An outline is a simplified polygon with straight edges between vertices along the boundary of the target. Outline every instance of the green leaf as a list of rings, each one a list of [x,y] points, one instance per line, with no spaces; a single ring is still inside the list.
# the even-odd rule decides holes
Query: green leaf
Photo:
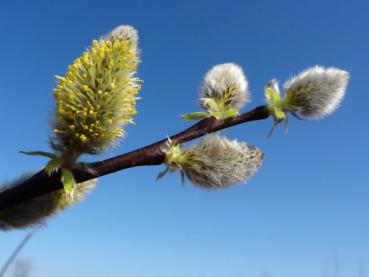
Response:
[[[271,88],[266,88],[265,91],[266,98],[268,103],[271,104],[277,103],[281,101],[281,97],[279,92]]]
[[[192,112],[194,113],[189,113],[181,116],[182,118],[182,119],[186,120],[190,120],[203,119],[209,117],[209,114],[205,112]]]
[[[279,120],[282,120],[286,118],[286,114],[279,108],[275,107],[274,109],[274,113],[275,117]]]
[[[223,116],[223,120],[224,119],[237,116],[238,114],[238,110],[235,108],[231,108],[224,112]]]
[[[73,197],[76,185],[77,185],[73,174],[70,170],[63,168],[62,171],[62,176],[61,180],[63,184],[66,195],[72,199],[73,199]]]
[[[218,111],[218,105],[216,101],[212,98],[203,98],[203,101],[205,105],[209,107],[210,110],[214,111]]]
[[[21,151],[18,153],[22,153],[22,154],[34,156],[35,155],[47,157],[51,159],[55,158],[55,155],[51,153],[47,152],[39,151],[31,151],[27,152],[25,151]]]
[[[50,175],[54,172],[58,170],[62,164],[62,160],[60,158],[56,157],[55,157],[49,161],[44,169],[47,174]]]

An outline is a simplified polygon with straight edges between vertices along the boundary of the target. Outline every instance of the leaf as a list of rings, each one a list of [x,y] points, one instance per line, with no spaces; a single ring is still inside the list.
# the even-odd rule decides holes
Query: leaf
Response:
[[[278,125],[279,124],[275,122],[272,127],[267,136],[267,138],[270,138],[272,135],[274,131]]]
[[[228,119],[226,118],[234,117],[238,115],[238,110],[236,108],[233,108],[226,110],[223,115],[223,119]]]
[[[18,153],[21,153],[27,155],[33,156],[35,155],[47,157],[51,159],[54,159],[55,157],[55,155],[51,153],[47,152],[39,151],[21,151]]]
[[[62,160],[60,159],[61,158],[55,157],[49,161],[44,169],[46,173],[50,176],[50,175],[58,170],[62,164]]]
[[[279,92],[271,88],[267,88],[265,89],[265,93],[267,100],[267,102],[271,104],[276,103],[281,101],[281,97]]]
[[[282,120],[286,118],[286,114],[279,108],[275,107],[274,109],[274,113],[275,117],[279,120]]]
[[[72,199],[73,200],[74,193],[76,185],[77,185],[73,174],[70,170],[63,168],[62,171],[62,176],[61,180],[63,184],[66,195]]]
[[[222,114],[224,110],[224,109],[215,99],[211,98],[202,98],[201,100],[203,103],[208,112],[209,116],[212,116],[218,120],[222,118]]]
[[[181,119],[188,120],[193,120],[206,118],[210,116],[207,112],[192,112],[194,113],[190,113],[180,116],[183,118]]]
[[[272,90],[268,88],[265,90],[265,94],[267,102],[269,103],[271,102],[273,90]]]
[[[157,175],[156,181],[157,181],[162,178],[169,172],[169,168],[167,166],[166,169],[158,174],[158,177]]]
[[[209,107],[210,110],[214,111],[218,111],[218,105],[216,101],[212,98],[204,98],[202,99],[205,105]]]

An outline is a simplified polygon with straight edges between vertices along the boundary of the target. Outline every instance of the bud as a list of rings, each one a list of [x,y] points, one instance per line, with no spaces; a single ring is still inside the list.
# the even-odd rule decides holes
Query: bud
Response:
[[[205,76],[199,91],[199,99],[201,107],[206,111],[204,112],[200,112],[190,113],[182,116],[182,118],[186,120],[206,118],[212,116],[218,119],[223,119],[236,116],[238,114],[238,110],[244,106],[250,99],[248,88],[248,83],[241,67],[233,63],[226,63],[214,66]]]
[[[208,135],[202,140],[190,146],[186,150],[181,150],[182,145],[175,145],[170,141],[166,150],[166,161],[167,169],[158,176],[162,177],[166,172],[178,170],[183,174],[195,185],[208,189],[214,189],[225,188],[238,183],[244,182],[253,175],[260,166],[263,159],[263,154],[260,149],[248,144],[234,140],[232,141],[218,135]]]
[[[288,119],[287,112],[291,113],[298,118],[320,118],[334,112],[339,105],[344,96],[349,78],[349,73],[334,67],[326,68],[319,66],[315,66],[304,71],[287,81],[284,87],[286,95],[282,98],[279,91],[278,82],[275,80],[269,81],[265,89],[265,93],[270,113],[274,120],[274,125],[269,135],[270,136],[277,125],[282,121],[286,121],[286,131],[288,124]]]
[[[267,106],[270,114],[273,118],[274,123],[273,126],[268,135],[268,137],[270,137],[278,124],[284,120],[285,120],[286,124],[286,131],[288,127],[288,118],[285,112],[284,111],[284,103],[282,98],[281,98],[278,81],[275,79],[273,79],[267,83],[265,87],[265,94],[267,102]]]
[[[232,63],[227,63],[214,66],[206,75],[199,92],[200,105],[212,115],[217,118],[222,118],[229,109],[239,109],[244,106],[245,103],[249,102],[249,98],[248,83],[241,67]],[[216,105],[208,102],[212,100]]]
[[[320,118],[332,113],[336,110],[343,98],[345,93],[349,78],[349,73],[334,67],[326,68],[319,66],[315,66],[304,71],[289,80],[285,83],[285,90],[286,94],[285,99],[285,109],[298,116],[310,118]]]
[[[15,205],[0,211],[0,230],[7,231],[5,230],[20,229],[44,224],[48,217],[55,216],[64,209],[81,201],[93,190],[97,183],[97,179],[93,179],[82,183],[77,184],[73,199],[66,197],[62,190],[60,190],[44,195],[23,203]],[[25,180],[31,177],[33,174],[28,174],[10,183],[5,184],[0,191],[3,191],[12,187],[14,187],[20,184]]]

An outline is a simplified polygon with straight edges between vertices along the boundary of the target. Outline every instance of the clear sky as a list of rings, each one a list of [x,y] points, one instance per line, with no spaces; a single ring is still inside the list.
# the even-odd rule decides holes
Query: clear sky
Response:
[[[319,121],[305,121],[291,120],[288,135],[279,128],[270,140],[265,137],[272,124],[271,119],[239,126],[226,130],[225,135],[260,146],[266,154],[263,166],[249,182],[226,190],[211,192],[201,190],[188,183],[183,187],[177,174],[170,174],[157,183],[155,179],[162,166],[130,169],[101,178],[99,185],[86,201],[70,209],[48,222],[48,226],[37,234],[21,253],[20,258],[32,262],[31,277],[61,276],[176,277],[369,277],[369,147],[368,110],[369,50],[369,2],[336,0],[276,1],[110,1],[3,1],[0,5],[0,66],[1,180],[9,180],[27,171],[40,169],[46,162],[44,158],[24,156],[16,152],[23,150],[49,150],[47,142],[54,105],[52,94],[56,83],[52,75],[63,75],[68,65],[95,39],[121,24],[131,24],[139,30],[142,56],[139,75],[144,81],[135,121],[138,125],[128,127],[128,136],[118,146],[96,160],[140,147],[186,128],[190,123],[181,121],[179,115],[197,110],[196,93],[203,76],[214,64],[234,61],[242,66],[249,80],[253,101],[244,110],[264,104],[263,87],[272,77],[282,81],[312,65],[336,66],[351,72],[351,77],[345,99],[336,113]],[[18,231],[0,234],[0,264],[2,264],[27,232]]]

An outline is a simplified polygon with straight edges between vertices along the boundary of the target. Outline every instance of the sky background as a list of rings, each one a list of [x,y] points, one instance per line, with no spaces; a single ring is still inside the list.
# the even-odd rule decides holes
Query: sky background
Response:
[[[280,127],[270,139],[265,138],[272,124],[271,119],[233,127],[224,132],[227,136],[256,145],[265,151],[264,165],[249,182],[226,190],[210,192],[195,188],[188,182],[182,187],[178,174],[169,174],[159,182],[154,181],[163,166],[134,168],[103,177],[97,188],[86,201],[62,213],[37,234],[24,249],[19,258],[32,264],[31,277],[64,276],[119,277],[369,277],[369,271],[369,129],[368,88],[369,68],[369,1],[295,1],[111,1],[15,1],[0,2],[0,67],[1,181],[9,180],[25,172],[40,169],[47,161],[40,157],[29,157],[18,154],[20,150],[50,150],[47,142],[54,105],[52,93],[56,83],[52,75],[64,75],[68,65],[88,47],[91,41],[121,24],[131,24],[139,30],[143,61],[139,68],[139,75],[144,81],[135,121],[138,125],[127,127],[128,135],[121,144],[96,160],[132,150],[182,130],[192,124],[179,119],[181,114],[197,110],[197,90],[205,73],[216,63],[234,62],[242,66],[248,78],[253,101],[243,111],[264,104],[263,87],[272,77],[283,81],[302,70],[313,65],[337,66],[350,72],[351,77],[345,99],[337,112],[319,121],[299,121],[291,118],[289,133],[285,135]],[[15,231],[0,234],[0,265],[4,262],[28,231]]]

